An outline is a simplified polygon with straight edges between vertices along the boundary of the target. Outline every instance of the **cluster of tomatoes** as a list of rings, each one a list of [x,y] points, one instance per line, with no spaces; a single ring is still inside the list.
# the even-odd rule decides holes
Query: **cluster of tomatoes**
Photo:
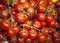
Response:
[[[0,42],[4,41],[5,40],[9,41],[9,43],[53,43],[51,42],[55,43],[59,43],[60,41],[60,36],[59,38],[60,34],[58,33],[60,33],[59,29],[60,31],[60,1],[58,0],[56,2],[51,0],[0,0]]]

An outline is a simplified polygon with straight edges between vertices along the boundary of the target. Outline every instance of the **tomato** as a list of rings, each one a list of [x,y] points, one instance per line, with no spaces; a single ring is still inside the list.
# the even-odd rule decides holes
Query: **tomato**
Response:
[[[0,31],[0,42],[3,41],[4,35],[4,33]]]
[[[18,23],[24,23],[28,18],[28,16],[26,14],[22,13],[18,13],[15,18]]]
[[[24,29],[23,29],[19,32],[19,36],[25,39],[29,36],[29,34],[28,30]]]
[[[1,18],[9,18],[10,14],[9,16],[8,10],[3,10],[1,13]]]
[[[46,8],[46,6],[38,4],[36,10],[37,8],[37,12],[42,13],[44,13]]]
[[[47,5],[47,1],[45,0],[37,0],[38,2],[38,4],[45,5]]]
[[[39,35],[38,38],[39,42],[44,42],[46,40],[46,36],[44,35]]]
[[[41,23],[37,20],[33,20],[32,22],[32,26],[38,29],[39,28],[41,28]]]
[[[37,6],[34,5],[36,5],[36,1],[31,1],[29,2],[30,4],[33,8]]]
[[[15,33],[18,33],[20,31],[20,27],[17,25],[15,26],[13,26],[12,29]]]
[[[27,40],[26,38],[26,43],[31,43],[32,40],[29,38]]]
[[[13,37],[15,34],[13,30],[9,30],[6,32],[8,37]]]
[[[16,37],[8,37],[8,41],[11,43],[16,43]]]
[[[11,22],[8,20],[2,20],[1,24],[3,24],[1,26],[3,30],[9,30],[10,26],[11,26]]]
[[[23,43],[24,42],[24,38],[17,37],[17,42],[19,43]]]
[[[48,23],[52,22],[54,20],[53,16],[46,16],[46,20],[44,20]]]
[[[1,26],[2,19],[0,17],[0,28]]]
[[[57,19],[60,24],[60,16],[58,16],[58,19]]]
[[[33,30],[30,30],[29,38],[31,39],[35,39],[37,37],[38,33],[37,31],[32,29]]]
[[[22,9],[24,8],[22,4],[16,4],[15,6],[15,10],[18,14],[19,13],[24,10]]]
[[[41,21],[41,26],[43,27],[47,27],[46,26],[47,23],[43,21],[42,23]]]
[[[0,10],[4,10],[4,5],[0,4]]]
[[[16,16],[16,12],[13,10],[12,9],[11,14],[14,16]]]
[[[18,0],[20,4],[22,4],[28,1],[26,0]]]
[[[44,21],[45,19],[45,14],[41,13],[37,14],[36,16],[39,22],[40,21]]]
[[[34,43],[38,43],[38,40],[37,39],[33,39],[32,42]]]
[[[46,27],[44,28],[43,28],[42,32],[43,30],[42,34],[44,35],[48,35],[50,31],[50,29]]]

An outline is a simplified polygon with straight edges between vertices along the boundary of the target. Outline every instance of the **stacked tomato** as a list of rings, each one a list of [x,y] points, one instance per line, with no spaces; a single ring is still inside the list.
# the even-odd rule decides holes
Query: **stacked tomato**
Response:
[[[60,34],[60,1],[59,0],[55,2],[54,0],[54,2],[51,0],[0,0],[0,42],[4,41],[5,40],[9,41],[9,43],[59,43],[60,41],[60,36],[59,38]]]

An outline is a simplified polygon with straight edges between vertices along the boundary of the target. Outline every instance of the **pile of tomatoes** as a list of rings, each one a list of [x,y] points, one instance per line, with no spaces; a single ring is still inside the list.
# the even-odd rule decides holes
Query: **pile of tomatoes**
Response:
[[[7,40],[9,43],[59,43],[60,41],[60,1],[58,0],[56,2],[51,0],[0,0],[0,42]]]

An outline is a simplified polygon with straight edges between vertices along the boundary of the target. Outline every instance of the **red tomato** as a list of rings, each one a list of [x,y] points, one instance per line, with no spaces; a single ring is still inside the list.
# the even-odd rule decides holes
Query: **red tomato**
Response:
[[[53,16],[46,16],[46,20],[44,20],[48,23],[52,22],[54,20]]]
[[[41,22],[41,26],[43,27],[46,27],[46,22]]]
[[[20,4],[22,4],[28,1],[26,0],[18,0]]]
[[[58,16],[60,16],[60,7],[58,8],[57,9]]]
[[[19,37],[17,37],[17,42],[19,43],[23,43],[24,41],[24,39]]]
[[[46,8],[46,6],[38,4],[36,10],[37,8],[37,12],[41,13],[45,13],[44,12]]]
[[[32,40],[29,38],[27,40],[26,38],[26,43],[31,43]]]
[[[14,32],[14,33],[18,33],[20,31],[20,27],[17,25],[15,26],[13,26],[12,29]]]
[[[38,43],[38,40],[37,39],[33,39],[32,42],[33,43]]]
[[[37,37],[38,33],[37,31],[32,29],[33,30],[30,30],[29,38],[31,39],[35,39]]]
[[[29,34],[28,30],[24,29],[23,29],[19,32],[19,36],[25,39],[29,36]]]
[[[4,10],[4,5],[0,4],[0,10]]]
[[[41,28],[41,23],[39,21],[35,20],[32,21],[32,26],[38,29],[39,28]]]
[[[24,23],[28,18],[28,16],[27,15],[23,13],[18,13],[20,14],[17,14],[15,18],[18,23]]]
[[[8,20],[2,20],[1,25],[3,30],[9,30],[10,26],[11,26],[11,22]]]
[[[59,0],[55,3],[56,7],[60,7],[60,1]]]
[[[9,18],[10,14],[9,16],[8,10],[3,10],[1,13],[1,18]]]
[[[40,21],[44,21],[45,19],[45,14],[41,13],[37,14],[36,16],[39,22]]]
[[[13,37],[15,35],[13,30],[9,30],[6,32],[8,37]]]
[[[39,43],[40,42],[44,42],[46,40],[46,36],[42,35],[38,36]]]
[[[58,19],[57,19],[60,24],[60,16],[58,16]]]

